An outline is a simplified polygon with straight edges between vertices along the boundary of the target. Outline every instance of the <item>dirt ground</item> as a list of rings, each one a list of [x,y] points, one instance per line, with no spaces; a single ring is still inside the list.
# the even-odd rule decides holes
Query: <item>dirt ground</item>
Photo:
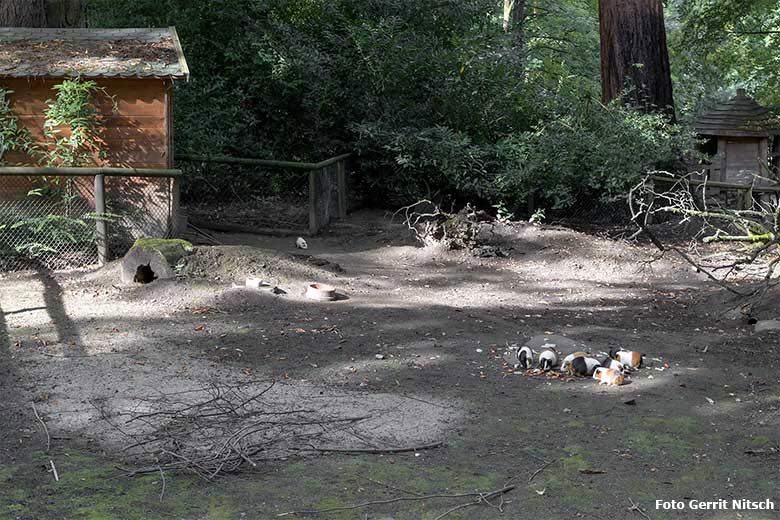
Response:
[[[405,496],[408,500],[322,514],[320,518],[432,520],[475,497],[423,498],[419,495],[487,492],[514,484],[502,498],[448,513],[446,519],[543,518],[663,518],[776,519],[776,512],[703,511],[656,511],[655,500],[773,499],[780,509],[780,385],[776,334],[756,334],[745,321],[724,319],[728,297],[688,266],[669,258],[647,265],[652,249],[549,226],[514,225],[509,231],[509,258],[474,258],[465,253],[417,247],[404,228],[377,212],[358,212],[322,236],[309,239],[309,250],[295,250],[294,239],[218,234],[223,246],[199,246],[178,278],[140,286],[121,286],[116,264],[94,272],[0,274],[0,519],[270,519],[291,510],[335,508]],[[131,440],[114,426],[151,399],[198,391],[211,385],[258,385],[277,380],[267,405],[284,411],[303,403],[318,417],[366,416],[351,429],[329,431],[317,439],[319,445],[362,449],[411,447],[443,442],[442,447],[396,454],[321,454],[286,450],[279,458],[207,482],[188,472],[149,473],[130,477],[116,468],[155,463],[126,450]],[[549,332],[582,341],[596,354],[617,346],[645,352],[647,365],[620,388],[599,387],[591,378],[568,382],[508,373],[497,356],[506,344]],[[344,297],[336,302],[311,302],[302,296],[306,282],[332,282]],[[258,276],[286,292],[278,295],[235,288],[247,276]],[[32,402],[48,429],[51,447],[33,411]]]

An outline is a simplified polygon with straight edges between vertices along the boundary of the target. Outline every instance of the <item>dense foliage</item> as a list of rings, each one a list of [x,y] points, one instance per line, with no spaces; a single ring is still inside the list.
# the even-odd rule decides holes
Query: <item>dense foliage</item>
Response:
[[[347,150],[359,151],[361,173],[373,192],[392,204],[427,196],[521,209],[527,194],[534,191],[540,204],[565,208],[599,197],[606,200],[621,194],[646,170],[672,163],[691,145],[691,133],[656,116],[639,114],[620,106],[599,105],[598,17],[596,0],[557,0],[527,3],[524,24],[506,33],[501,26],[502,2],[490,0],[138,0],[131,2],[89,0],[88,23],[93,26],[177,26],[192,72],[191,82],[178,86],[175,119],[178,150],[285,159],[315,160]],[[779,59],[769,46],[778,36],[733,35],[745,24],[757,27],[776,23],[777,8],[764,0],[699,0],[669,2],[667,19],[679,115],[687,122],[703,101],[741,83],[755,89],[764,102],[780,91],[770,86],[778,71],[762,71],[757,65]],[[739,18],[740,6],[749,5],[749,18]]]

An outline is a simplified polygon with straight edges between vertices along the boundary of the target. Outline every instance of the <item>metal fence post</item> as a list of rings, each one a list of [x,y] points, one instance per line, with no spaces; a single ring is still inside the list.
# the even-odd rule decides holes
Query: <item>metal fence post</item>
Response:
[[[103,174],[96,174],[94,181],[95,203],[95,212],[97,216],[96,223],[96,240],[98,256],[98,261],[101,266],[108,262],[108,234],[106,218],[105,187],[105,178]]]

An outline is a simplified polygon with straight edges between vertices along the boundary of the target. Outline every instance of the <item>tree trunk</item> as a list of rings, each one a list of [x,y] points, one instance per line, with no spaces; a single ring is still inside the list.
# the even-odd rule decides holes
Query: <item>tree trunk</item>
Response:
[[[70,28],[83,27],[84,23],[84,4],[83,0],[46,0],[46,22],[48,27],[65,28]]]
[[[9,27],[29,27],[36,28],[49,27],[58,28],[83,26],[83,13],[84,9],[83,0],[0,0],[0,26]]]
[[[602,99],[605,104],[622,96],[627,103],[647,111],[664,111],[674,120],[675,114],[662,1],[658,0],[599,0],[599,16],[600,20]]]
[[[504,0],[503,5],[503,29],[507,32],[511,30],[521,31],[525,15],[525,0]]]
[[[45,18],[44,0],[0,0],[0,26],[7,27],[45,27]]]

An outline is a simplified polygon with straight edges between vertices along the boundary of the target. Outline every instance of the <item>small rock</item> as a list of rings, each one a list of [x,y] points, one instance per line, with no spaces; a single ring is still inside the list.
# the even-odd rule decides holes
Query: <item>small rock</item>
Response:
[[[251,289],[258,290],[263,289],[270,288],[270,284],[269,284],[258,278],[247,278],[245,281],[245,287]]]

